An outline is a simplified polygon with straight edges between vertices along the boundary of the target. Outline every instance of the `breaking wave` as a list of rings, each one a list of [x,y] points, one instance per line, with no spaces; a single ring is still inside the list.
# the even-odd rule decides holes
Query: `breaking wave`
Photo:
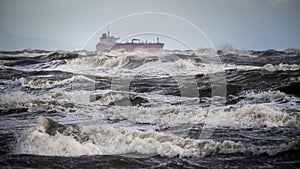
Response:
[[[100,118],[112,119],[123,118],[139,123],[145,123],[165,125],[175,125],[187,123],[192,124],[204,123],[207,119],[210,112],[210,119],[215,119],[218,123],[215,125],[244,126],[265,126],[269,127],[282,126],[300,127],[297,121],[297,118],[286,113],[276,108],[271,107],[264,104],[255,104],[253,105],[249,105],[243,106],[239,108],[230,108],[223,111],[207,112],[209,111],[202,108],[190,107],[178,106],[144,107],[130,107],[126,108],[122,107],[112,107],[100,112],[96,111],[94,112],[90,112],[95,119]]]
[[[143,131],[127,128],[114,128],[110,126],[105,126],[89,127],[74,125],[62,125],[55,122],[50,119],[42,118],[39,123],[39,125],[31,130],[25,137],[20,140],[18,147],[15,151],[19,153],[54,156],[70,156],[93,155],[118,155],[134,153],[152,155],[157,155],[171,157],[178,156],[182,157],[205,156],[220,154],[240,153],[251,154],[259,154],[266,153],[270,155],[274,155],[278,153],[293,149],[297,149],[299,146],[299,142],[292,141],[288,143],[284,143],[274,146],[257,146],[249,144],[244,144],[240,142],[234,142],[229,140],[219,141],[186,139],[169,134],[162,133],[151,130],[147,131]]]
[[[263,68],[269,71],[283,71],[290,70],[295,71],[300,69],[300,66],[295,64],[290,65],[288,64],[281,64],[277,65],[267,64],[263,66]]]
[[[27,87],[35,89],[52,88],[65,85],[67,84],[71,84],[73,82],[75,83],[82,82],[80,83],[89,82],[95,83],[94,80],[89,78],[85,76],[79,75],[66,79],[60,80],[51,80],[47,78],[21,78],[20,81],[23,87]]]
[[[107,52],[74,51],[76,52],[31,50],[17,51],[0,51],[0,164],[0,168],[22,168],[26,167],[39,168],[44,166],[45,159],[49,161],[47,165],[53,167],[66,163],[64,156],[68,157],[68,165],[75,166],[88,163],[92,166],[104,162],[103,167],[112,164],[118,168],[126,162],[129,167],[133,166],[141,168],[158,167],[172,167],[176,166],[195,168],[205,163],[204,167],[223,167],[229,164],[251,168],[279,166],[294,168],[298,163],[299,150],[300,116],[299,96],[300,76],[300,50],[288,49],[284,51],[269,50],[261,51],[250,51],[200,49],[196,51],[144,50],[129,51],[115,50]],[[226,93],[226,97],[212,97],[213,93],[212,89],[221,90]],[[220,78],[215,78],[216,84],[212,84],[212,76],[219,73],[226,78],[226,83],[222,83]],[[203,63],[213,56],[219,56],[221,63]],[[182,90],[195,88],[192,95],[184,96]],[[219,106],[211,105],[218,99],[226,102]],[[201,139],[207,131],[212,133],[207,140]],[[249,159],[255,166],[249,166]],[[194,157],[192,158],[176,158],[178,157]],[[123,84],[129,82],[129,87]],[[146,157],[139,159],[131,157]],[[262,163],[262,159],[268,161]]]

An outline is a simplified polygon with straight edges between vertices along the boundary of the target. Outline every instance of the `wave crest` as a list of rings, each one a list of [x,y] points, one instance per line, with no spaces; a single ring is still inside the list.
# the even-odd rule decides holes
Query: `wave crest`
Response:
[[[249,144],[244,144],[240,142],[235,142],[228,140],[221,141],[186,139],[169,134],[160,133],[152,130],[144,131],[140,131],[128,128],[115,128],[107,126],[87,127],[79,126],[75,125],[71,126],[63,125],[57,123],[49,119],[42,118],[38,126],[34,128],[26,135],[21,140],[15,153],[20,153],[59,156],[101,155],[119,155],[123,154],[136,153],[152,155],[157,155],[171,157],[178,156],[182,157],[205,156],[217,154],[240,153],[260,154],[265,153],[270,155],[274,155],[280,152],[299,148],[299,142],[294,142],[284,143],[277,146],[256,146]],[[49,130],[53,131],[50,134]]]

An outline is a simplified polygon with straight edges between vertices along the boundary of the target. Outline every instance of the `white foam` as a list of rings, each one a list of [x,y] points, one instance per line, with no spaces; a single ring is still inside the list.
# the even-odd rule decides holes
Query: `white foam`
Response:
[[[95,120],[100,120],[124,118],[137,123],[145,123],[176,126],[177,125],[189,123],[192,124],[205,123],[209,113],[210,119],[218,119],[219,125],[240,126],[269,126],[267,127],[283,126],[300,127],[296,117],[288,114],[282,109],[280,109],[273,104],[256,104],[237,106],[226,106],[230,108],[224,107],[224,111],[209,111],[209,109],[204,109],[197,106],[189,105],[179,105],[175,106],[165,105],[160,105],[157,107],[142,107],[122,106],[100,107],[103,105],[113,102],[124,97],[122,94],[106,92],[105,97],[102,98],[100,106],[98,101],[92,102],[90,100],[91,93],[86,93],[79,91],[70,93],[62,91],[58,91],[58,92],[43,96],[36,96],[23,92],[1,93],[0,104],[0,108],[20,108],[24,107],[31,108],[48,108],[67,111],[68,104],[73,102],[75,107],[72,107],[72,111],[76,111],[76,113],[89,115]],[[284,94],[280,92],[267,92],[260,95],[252,95],[256,97],[275,97],[285,98]]]
[[[93,117],[94,120],[119,119],[126,119],[138,123],[146,123],[164,125],[169,125],[174,126],[182,124],[197,124],[202,123],[211,122],[213,126],[217,125],[226,126],[237,126],[241,127],[258,126],[265,126],[272,127],[281,126],[300,127],[295,116],[292,116],[280,109],[273,105],[261,104],[254,104],[252,105],[246,105],[239,107],[224,108],[224,110],[221,108],[214,111],[193,106],[182,106],[184,105],[172,106],[162,105],[158,107],[127,107],[115,106],[102,109],[99,112],[98,108],[95,104],[95,109],[87,108],[89,109],[77,109],[78,113],[86,114]]]
[[[241,95],[246,98],[241,100],[235,105],[243,105],[257,103],[266,102],[270,102],[276,104],[276,102],[280,101],[280,102],[284,101],[285,102],[290,102],[294,100],[295,99],[282,92],[278,91],[270,91],[256,92],[252,90],[250,91],[246,91],[241,94]]]
[[[73,76],[70,78],[62,80],[53,80],[45,79],[39,78],[41,79],[36,79],[20,78],[20,82],[21,82],[23,87],[38,88],[52,88],[58,86],[60,86],[74,82],[90,82],[95,83],[94,80],[89,78],[85,76],[79,75],[75,75],[77,76]]]
[[[27,107],[34,99],[35,101],[35,96],[32,95],[25,92],[17,91],[13,92],[7,93],[1,93],[0,96],[0,107],[3,108],[18,108]]]
[[[278,91],[265,91],[261,92],[247,91],[249,92],[245,92],[244,96],[248,98],[254,99],[257,100],[265,99],[269,100],[273,100],[280,99],[287,100],[289,99],[289,95],[288,97],[285,93]]]
[[[291,64],[283,64],[281,63],[278,65],[267,64],[263,66],[263,69],[270,71],[285,71],[290,70],[295,71],[300,69],[300,65],[293,64],[289,65]]]
[[[65,92],[61,91],[57,91],[56,93],[52,93],[43,95],[36,95],[28,93],[21,91],[14,91],[16,92],[5,93],[1,93],[0,96],[0,108],[5,109],[24,108],[28,108],[28,111],[49,110],[49,109],[54,110],[66,112],[71,111],[69,110],[74,111],[74,109],[76,109],[71,102],[72,96],[67,95]],[[77,100],[80,100],[78,98],[84,98],[83,97],[83,95],[81,91],[80,97],[78,97]]]
[[[87,65],[91,66],[96,67],[108,68],[119,67],[129,62],[130,58],[130,56],[125,56],[121,55],[121,56],[112,57],[107,56],[103,55],[105,56],[97,56],[81,58],[78,58],[71,60],[70,65],[80,66],[81,65]],[[79,68],[83,68],[85,67],[81,67]]]
[[[207,111],[206,111],[201,108],[192,107],[178,106],[163,106],[159,107],[113,107],[109,108],[106,110],[102,111],[101,116],[106,115],[106,118],[123,117],[131,121],[137,122],[140,123],[162,124],[175,125],[187,123],[193,124],[196,123],[203,123],[207,115]],[[99,114],[98,113],[94,114],[94,118],[97,118]]]
[[[183,157],[212,155],[222,153],[247,153],[256,154],[267,153],[271,155],[294,148],[300,143],[291,142],[287,144],[283,144],[274,146],[256,146],[249,144],[244,144],[240,142],[235,142],[228,140],[221,141],[205,140],[185,139],[171,134],[167,134],[151,130],[145,131],[140,131],[128,128],[115,128],[108,126],[99,126],[87,127],[81,126],[81,131],[88,135],[89,139],[81,142],[71,135],[66,135],[59,133],[51,136],[45,132],[45,120],[42,119],[37,127],[34,128],[22,138],[17,147],[15,153],[35,154],[39,155],[62,156],[98,155],[107,155],[135,153],[154,155],[158,154],[158,155],[170,157],[177,156]],[[73,132],[69,130],[68,132]]]
[[[224,72],[225,70],[234,69],[250,70],[253,69],[261,69],[261,67],[253,66],[232,65],[228,64],[216,63],[201,63],[201,56],[206,56],[215,55],[215,51],[208,50],[198,51],[198,55],[191,51],[171,51],[163,50],[155,51],[139,50],[131,52],[125,51],[112,51],[106,54],[102,54],[94,56],[82,57],[74,59],[65,64],[52,69],[56,70],[67,71],[75,73],[83,73],[93,75],[104,76],[108,76],[127,77],[133,75],[137,73],[142,76],[148,77],[150,75],[154,76],[164,77],[165,73],[170,76],[184,75],[207,74],[215,73],[220,72]],[[143,62],[143,64],[136,68],[127,68],[126,65],[131,62],[139,62],[139,64]],[[189,58],[185,59],[176,56],[178,55],[193,55],[194,59]],[[152,60],[148,58],[152,58],[155,57],[155,59],[151,61]],[[152,72],[156,70],[155,74]],[[150,70],[152,73],[148,74]]]
[[[228,54],[237,55],[245,57],[256,58],[259,56],[254,54],[253,53],[252,51],[244,50],[222,50],[222,54],[223,53],[222,55],[226,55]]]
[[[220,120],[219,124],[222,125],[236,125],[257,126],[266,125],[267,127],[284,126],[289,126],[296,127],[300,125],[297,122],[297,118],[289,115],[278,108],[274,107],[268,106],[265,104],[254,104],[252,105],[246,105],[239,108],[235,108],[228,111],[230,112],[225,112]],[[214,117],[218,119],[218,116]]]

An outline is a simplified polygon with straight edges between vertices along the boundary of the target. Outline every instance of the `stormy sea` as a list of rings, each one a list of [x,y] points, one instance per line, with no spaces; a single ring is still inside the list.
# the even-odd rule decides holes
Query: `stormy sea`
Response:
[[[19,51],[0,51],[0,168],[173,168],[296,168],[300,166],[300,50],[296,49],[255,51],[251,50],[219,50],[205,49],[180,51],[174,50],[143,50],[131,51],[114,50],[106,52],[76,51],[49,51],[28,49]]]

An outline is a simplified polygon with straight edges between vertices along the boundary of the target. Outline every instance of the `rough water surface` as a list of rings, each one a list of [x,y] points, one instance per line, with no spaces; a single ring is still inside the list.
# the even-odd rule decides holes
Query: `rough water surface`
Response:
[[[139,50],[131,52],[123,51],[115,51],[99,53],[84,51],[73,52],[61,51],[28,50],[18,51],[0,51],[0,159],[0,168],[296,168],[300,166],[300,122],[300,51],[296,49],[288,49],[284,51],[269,50],[263,51],[217,51],[200,49],[199,51]],[[214,95],[214,91],[220,89],[220,85],[212,86],[212,76],[221,72],[225,75],[225,98]],[[220,63],[208,63],[202,61],[213,56],[220,58]],[[224,100],[224,104],[211,106],[217,99]],[[211,131],[208,138],[200,137],[205,131]],[[183,94],[183,91],[189,91],[193,87],[197,93]],[[179,79],[185,83],[180,83]]]

